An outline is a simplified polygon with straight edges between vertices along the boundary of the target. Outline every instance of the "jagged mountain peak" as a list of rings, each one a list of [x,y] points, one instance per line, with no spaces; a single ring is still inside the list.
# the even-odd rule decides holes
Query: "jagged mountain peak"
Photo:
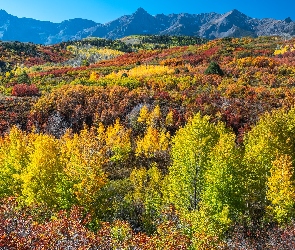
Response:
[[[0,10],[0,18],[7,18],[12,16],[8,14],[5,10],[1,9]]]
[[[149,16],[149,14],[146,10],[141,7],[139,7],[135,12],[133,15],[144,15],[148,14]]]
[[[289,17],[288,17],[284,20],[286,23],[290,23],[293,22],[291,18]]]
[[[1,15],[3,13],[8,14],[5,10],[1,9],[0,10]]]
[[[232,15],[245,15],[245,14],[236,9],[234,9],[228,12],[228,13]]]
[[[132,19],[137,20],[137,18],[139,22],[142,21],[147,18],[155,18],[147,12],[147,11],[140,7],[140,8],[137,9],[131,16]]]
[[[252,19],[243,13],[235,9],[234,9],[228,12],[223,15],[223,18],[225,18],[233,20],[237,20],[237,19],[241,20],[245,20]]]

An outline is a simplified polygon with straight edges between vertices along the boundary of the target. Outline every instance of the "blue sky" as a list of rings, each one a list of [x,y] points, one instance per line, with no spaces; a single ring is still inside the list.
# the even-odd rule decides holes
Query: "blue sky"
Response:
[[[251,17],[260,18],[269,17],[279,19],[284,19],[289,16],[295,21],[295,0],[282,0],[278,1],[270,0],[197,0],[182,0],[178,1],[172,0],[168,1],[150,0],[70,0],[0,0],[0,8],[5,10],[10,14],[20,17],[28,17],[40,20],[59,22],[77,17],[92,20],[101,23],[105,23],[113,20],[123,15],[133,14],[140,6],[153,15],[162,13],[166,14],[177,13],[191,13],[195,14],[211,12],[224,13],[233,9],[237,9],[242,12]]]

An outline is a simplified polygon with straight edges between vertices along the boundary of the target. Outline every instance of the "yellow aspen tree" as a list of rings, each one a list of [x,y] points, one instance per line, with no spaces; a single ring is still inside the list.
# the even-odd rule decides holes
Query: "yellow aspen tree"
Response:
[[[98,77],[97,73],[93,71],[93,72],[90,73],[89,80],[91,81],[95,81],[99,78]]]
[[[172,127],[174,125],[174,121],[173,112],[171,111],[170,110],[166,117],[165,121],[165,125],[168,127]]]
[[[58,206],[59,198],[60,194],[58,188],[59,184],[62,180],[63,170],[63,164],[60,158],[60,145],[59,141],[51,136],[47,135],[40,134],[32,144],[30,151],[29,162],[26,170],[21,176],[23,182],[22,189],[22,195],[21,199],[28,205],[35,203],[40,204],[45,204],[52,208]]]
[[[267,181],[267,191],[266,196],[270,203],[270,204],[267,208],[267,212],[277,221],[281,224],[289,221],[294,218],[294,214],[295,196],[295,183],[293,178],[294,172],[292,164],[292,158],[288,155],[279,155],[273,162],[270,171],[270,175]]]
[[[33,136],[30,136],[16,127],[13,127],[8,134],[1,138],[0,143],[0,197],[13,195],[17,196],[21,194],[21,186],[22,184],[21,175],[26,169],[29,162],[29,151],[28,151],[31,140]]]
[[[124,126],[120,124],[120,123],[119,119],[117,119],[114,125],[110,126],[106,129],[106,135],[105,140],[107,149],[110,155],[111,155],[110,160],[115,162],[122,161],[126,160],[128,158],[129,154],[131,151],[131,144],[130,135],[131,131],[128,129],[124,128]]]
[[[64,142],[62,150],[63,158],[65,165],[65,173],[68,179],[72,184],[72,194],[80,205],[89,208],[94,201],[97,194],[107,181],[107,177],[102,169],[102,166],[105,160],[101,150],[102,150],[104,146],[101,142],[103,141],[102,134],[98,133],[99,137],[96,137],[96,134],[94,130],[89,131],[86,127],[78,134],[71,135],[67,133],[62,139]]]
[[[137,121],[140,123],[146,124],[148,122],[149,116],[149,110],[147,106],[145,104],[140,110],[139,116]]]
[[[161,111],[159,105],[156,105],[155,107],[149,115],[149,118],[147,122],[147,125],[152,127],[156,128],[160,127],[161,123],[160,125],[161,121],[160,120],[162,116]]]
[[[148,158],[155,157],[156,155],[166,151],[169,149],[170,137],[170,136],[169,132],[161,131],[151,126],[150,125],[147,129],[146,133],[144,134],[143,138],[139,138],[136,142],[136,151],[135,151],[137,156],[143,155]]]

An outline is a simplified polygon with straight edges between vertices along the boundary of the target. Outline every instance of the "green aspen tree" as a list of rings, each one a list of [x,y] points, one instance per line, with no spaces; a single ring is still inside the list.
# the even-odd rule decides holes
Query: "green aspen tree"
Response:
[[[177,209],[184,210],[194,210],[198,209],[204,184],[204,175],[209,165],[209,155],[212,149],[218,141],[219,135],[215,125],[209,122],[209,117],[207,116],[202,117],[200,113],[198,113],[190,120],[186,126],[180,129],[172,140],[172,165],[169,169],[169,173],[165,180],[166,186],[164,191],[167,202],[175,205]]]
[[[145,168],[135,169],[132,172],[129,178],[132,186],[132,190],[125,198],[127,202],[136,206],[143,208],[140,217],[141,222],[144,226],[145,230],[151,233],[155,231],[156,227],[155,223],[160,213],[162,204],[162,197],[161,190],[163,177],[162,174],[154,163],[151,168],[147,170]]]
[[[245,180],[244,184],[247,191],[244,198],[247,204],[247,208],[249,216],[258,219],[264,215],[267,202],[266,196],[267,186],[267,181],[270,175],[270,170],[274,161],[278,155],[286,154],[290,156],[292,161],[294,161],[295,151],[294,147],[295,133],[295,111],[293,109],[288,112],[282,110],[274,111],[273,113],[264,115],[259,121],[257,125],[245,136],[245,155],[243,161]]]
[[[219,124],[218,128],[220,135],[219,141],[217,143],[210,153],[210,168],[205,174],[205,179],[204,190],[202,194],[202,208],[206,215],[207,219],[206,231],[210,231],[217,235],[224,232],[228,227],[230,225],[231,221],[236,219],[244,212],[243,191],[244,193],[243,180],[243,171],[241,167],[242,155],[243,157],[242,150],[238,148],[235,142],[236,137],[234,133],[227,130],[223,124]]]

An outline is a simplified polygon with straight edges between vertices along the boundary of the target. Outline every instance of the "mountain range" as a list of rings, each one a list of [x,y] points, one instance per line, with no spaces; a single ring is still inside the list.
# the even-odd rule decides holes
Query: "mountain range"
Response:
[[[29,18],[19,18],[9,14],[4,10],[0,10],[0,39],[4,41],[10,41],[31,42],[41,44],[53,44],[70,40],[77,40],[89,37],[98,37],[110,39],[116,39],[131,35],[183,35],[196,36],[209,39],[228,37],[239,37],[250,36],[254,37],[261,36],[281,36],[290,37],[295,36],[295,23],[289,18],[282,20],[277,20],[269,18],[260,19],[252,18],[236,10],[230,11],[224,14],[213,13],[193,14],[185,14],[187,13],[163,15],[163,14],[151,15],[140,7],[136,12],[131,15],[126,15],[105,24],[95,23],[97,22],[79,18],[72,19],[58,23],[54,23],[47,21],[41,21]]]

